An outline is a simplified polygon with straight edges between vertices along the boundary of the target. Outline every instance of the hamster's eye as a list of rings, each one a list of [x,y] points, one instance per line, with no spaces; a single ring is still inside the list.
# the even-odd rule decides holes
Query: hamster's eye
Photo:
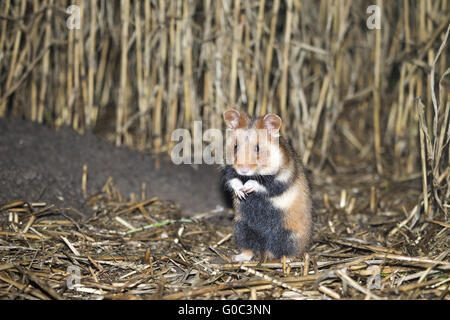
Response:
[[[259,145],[258,143],[255,147],[255,150],[258,154],[259,152]]]

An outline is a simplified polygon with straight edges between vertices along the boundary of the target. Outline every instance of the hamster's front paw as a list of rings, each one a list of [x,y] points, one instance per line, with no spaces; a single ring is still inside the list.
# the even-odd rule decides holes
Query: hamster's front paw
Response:
[[[245,199],[246,195],[244,191],[242,190],[244,186],[242,182],[239,179],[235,178],[228,182],[235,195],[241,200]]]
[[[236,196],[241,200],[244,200],[246,196],[246,193],[240,189],[241,190],[236,190],[234,191]]]
[[[265,187],[254,180],[248,180],[243,186],[243,187],[241,190],[247,194],[254,192],[264,192],[266,191]]]

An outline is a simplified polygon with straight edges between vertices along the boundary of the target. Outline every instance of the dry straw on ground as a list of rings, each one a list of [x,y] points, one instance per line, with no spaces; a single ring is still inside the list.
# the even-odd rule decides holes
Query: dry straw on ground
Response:
[[[92,129],[116,143],[156,152],[170,150],[173,128],[192,128],[192,120],[203,120],[204,126],[222,128],[221,115],[226,106],[238,106],[252,114],[279,113],[284,121],[284,132],[302,156],[304,164],[316,171],[317,185],[315,196],[324,206],[317,212],[315,242],[307,258],[291,263],[255,263],[242,266],[223,263],[234,249],[229,223],[214,224],[205,216],[192,222],[180,222],[175,208],[157,200],[125,202],[112,187],[106,187],[102,196],[92,200],[100,214],[86,223],[66,220],[48,222],[42,215],[63,215],[64,209],[24,202],[8,204],[0,209],[0,215],[12,217],[0,228],[0,296],[5,299],[20,298],[222,298],[421,298],[448,299],[449,259],[450,140],[449,47],[450,14],[447,0],[376,1],[381,11],[381,29],[370,30],[366,26],[368,1],[231,0],[75,1],[81,12],[80,30],[66,28],[68,1],[6,0],[0,2],[0,116],[17,115],[53,126],[69,125],[82,132]],[[67,290],[68,266],[77,266],[81,272],[81,286]],[[127,234],[130,227],[151,227]]]
[[[326,207],[316,212],[314,244],[304,259],[278,262],[257,261],[243,264],[232,264],[229,258],[236,250],[232,238],[229,220],[231,213],[219,212],[200,214],[189,219],[180,217],[177,207],[154,198],[138,199],[126,203],[109,179],[102,192],[88,199],[88,203],[95,208],[97,214],[87,221],[80,223],[64,217],[68,209],[58,209],[43,203],[16,202],[0,208],[0,214],[9,214],[10,220],[0,232],[0,299],[329,299],[448,299],[450,266],[449,255],[449,224],[430,219],[419,219],[418,205],[409,212],[399,213],[396,197],[388,197],[380,190],[384,203],[375,205],[380,212],[368,214],[370,197],[364,197],[366,187],[365,176],[352,181],[352,190],[359,189],[355,208],[349,209],[352,201],[341,195],[329,196]],[[403,193],[401,185],[393,186],[400,191],[396,195]],[[56,215],[62,219],[47,219]]]

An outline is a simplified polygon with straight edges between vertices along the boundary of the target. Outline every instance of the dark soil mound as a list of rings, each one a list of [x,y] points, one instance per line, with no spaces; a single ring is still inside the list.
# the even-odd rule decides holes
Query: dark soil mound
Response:
[[[158,169],[155,168],[155,158],[122,147],[118,148],[90,133],[80,135],[70,128],[63,128],[57,131],[39,124],[15,118],[0,118],[0,205],[16,200],[31,201],[43,201],[65,207],[73,207],[88,215],[92,212],[86,207],[81,186],[83,165],[88,165],[87,191],[89,195],[98,192],[110,176],[124,197],[128,198],[130,193],[141,194],[142,182],[146,183],[148,196],[156,196],[162,200],[170,200],[179,205],[184,213],[192,213],[213,210],[218,205],[227,206],[220,182],[220,172],[217,166],[200,165],[195,168],[190,165],[174,165],[168,156],[161,156]]]

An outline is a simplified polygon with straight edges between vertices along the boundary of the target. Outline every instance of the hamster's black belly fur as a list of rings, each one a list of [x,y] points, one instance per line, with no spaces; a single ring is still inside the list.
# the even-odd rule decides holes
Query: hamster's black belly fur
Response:
[[[277,259],[283,256],[292,256],[298,251],[297,244],[294,233],[286,229],[284,223],[284,215],[283,211],[274,207],[269,198],[281,195],[290,186],[286,183],[279,182],[275,180],[275,176],[270,175],[262,176],[244,176],[237,174],[235,170],[230,166],[226,166],[224,170],[224,182],[237,178],[244,184],[249,180],[255,180],[267,189],[267,193],[262,193],[256,192],[248,194],[245,199],[240,201],[238,208],[240,218],[234,223],[234,233],[237,246],[243,249],[251,250],[255,254],[262,252],[269,252]]]
[[[283,217],[283,213],[281,210],[274,208],[266,196],[256,193],[248,195],[245,200],[241,201],[239,205],[239,210],[241,215],[241,219],[235,223],[234,228],[235,239],[236,243],[239,247],[253,251],[256,254],[269,251],[277,259],[283,256],[292,256],[297,250],[293,232],[284,228]]]

